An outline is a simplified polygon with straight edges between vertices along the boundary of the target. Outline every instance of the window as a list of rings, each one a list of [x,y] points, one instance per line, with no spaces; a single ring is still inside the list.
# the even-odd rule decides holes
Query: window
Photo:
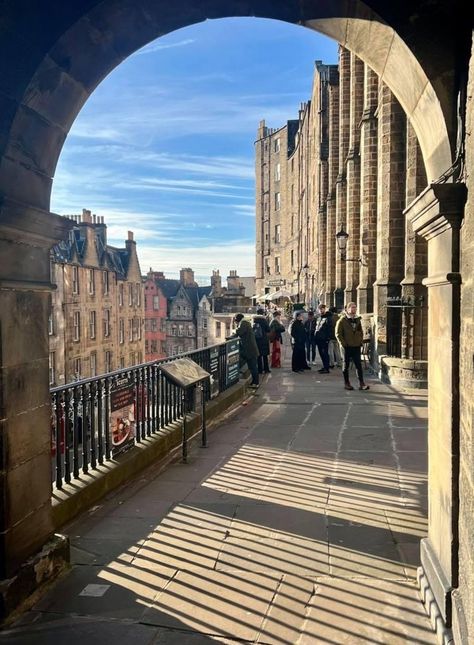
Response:
[[[183,325],[179,325],[178,328],[178,336],[183,336],[184,334],[184,327]]]
[[[97,375],[97,356],[96,352],[92,352],[90,356],[90,376],[93,377]]]
[[[51,311],[48,318],[48,335],[54,335],[54,311]]]
[[[75,313],[74,311],[73,323],[74,341],[79,341],[80,337],[80,312],[76,311]]]
[[[294,158],[292,158],[291,163],[291,171],[293,174],[294,170]]]
[[[193,337],[194,335],[194,327],[192,325],[188,325],[188,336]]]
[[[275,167],[275,181],[280,181],[281,177],[281,172],[280,163],[277,163]]]
[[[109,337],[110,333],[110,310],[106,309],[108,310],[104,310],[103,327],[103,333],[104,337]]]
[[[292,183],[290,191],[290,203],[293,204],[294,204],[294,186]]]
[[[291,250],[290,259],[291,270],[292,269],[294,269],[294,250]]]
[[[166,332],[166,320],[167,319],[163,318],[161,320],[161,330],[162,332]]]
[[[96,336],[96,312],[94,311],[90,311],[89,322],[90,339],[94,339]]]
[[[128,302],[129,306],[133,306],[133,284],[129,283],[128,286]]]
[[[157,345],[157,341],[156,340],[152,340],[151,343],[151,352],[153,353],[157,353],[158,351]]]
[[[120,357],[120,369],[123,369],[125,366],[125,361],[124,357]]]
[[[216,322],[216,338],[220,338],[221,336],[221,324],[220,322]]]
[[[275,265],[274,263],[275,269],[275,273],[278,274],[280,273],[280,258],[279,256],[275,256]]]
[[[270,269],[269,258],[265,258],[265,273],[266,275],[271,273]]]
[[[135,353],[133,352],[131,352],[129,356],[129,365],[131,366],[135,364]]]
[[[129,341],[133,341],[133,320],[131,319],[130,318],[128,322],[129,332]]]
[[[81,377],[81,360],[80,358],[76,358],[73,362],[74,367],[73,372],[74,370],[74,378],[78,381]]]
[[[94,269],[89,269],[88,276],[88,291],[90,295],[94,295],[95,293],[95,274]]]
[[[155,332],[158,331],[158,319],[154,318],[152,319],[151,320],[151,331]]]
[[[137,307],[140,307],[141,305],[141,285],[140,283],[136,283],[136,303]]]
[[[118,293],[118,302],[119,306],[123,306],[124,300],[124,288],[123,283],[121,283],[119,284]]]
[[[153,298],[153,309],[155,310],[159,310],[159,305],[160,305],[159,301],[159,297],[158,295],[154,295]]]
[[[184,347],[181,345],[180,344],[177,348],[177,352],[178,354],[182,354],[184,351]]]
[[[274,152],[279,152],[280,150],[280,138],[276,138],[274,141]]]
[[[177,330],[176,325],[172,325],[171,331],[171,335],[174,336],[178,335],[177,334]]]
[[[72,270],[72,291],[75,295],[79,294],[79,274],[78,267],[73,265]]]
[[[295,235],[294,234],[294,215],[292,215],[291,220],[291,236]]]
[[[151,353],[149,351],[149,341],[147,340],[145,340],[145,353],[147,354]],[[152,342],[153,344],[153,341]]]
[[[56,381],[56,363],[55,352],[50,352],[49,355],[49,383],[50,385],[54,385]]]
[[[124,319],[122,318],[120,318],[119,323],[119,343],[122,344],[124,343],[125,332]]]
[[[275,210],[280,210],[281,206],[281,196],[280,192],[276,192],[275,195]]]
[[[105,351],[105,372],[108,373],[112,371],[112,355],[110,351]]]
[[[103,271],[102,275],[103,283],[103,294],[106,295],[109,293],[109,276],[108,271]]]
[[[204,317],[202,321],[202,327],[203,329],[207,329],[208,325],[208,322],[207,317]]]
[[[280,243],[281,239],[281,225],[279,224],[277,225],[275,225],[275,243]]]

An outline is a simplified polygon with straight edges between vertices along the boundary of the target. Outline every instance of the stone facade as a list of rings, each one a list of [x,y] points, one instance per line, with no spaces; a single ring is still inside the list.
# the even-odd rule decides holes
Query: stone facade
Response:
[[[52,294],[48,326],[49,340],[49,376],[50,387],[109,372],[143,362],[145,357],[143,287],[133,233],[129,232],[128,239],[123,250],[107,245],[107,228],[103,221],[84,208],[82,215],[73,217],[74,225],[70,232],[68,240],[54,246],[51,257],[51,278],[56,287]]]
[[[260,124],[256,146],[257,222],[256,264],[263,271],[257,279],[259,290],[270,292],[278,290],[278,280],[287,286],[294,302],[304,301],[309,308],[320,302],[341,308],[344,302],[357,301],[360,312],[373,321],[371,332],[374,367],[390,381],[390,365],[381,365],[384,356],[415,361],[414,382],[426,385],[426,376],[427,313],[422,280],[427,274],[427,246],[420,236],[415,239],[404,211],[408,200],[420,192],[427,180],[416,135],[408,128],[406,115],[391,91],[368,66],[354,54],[340,47],[338,67],[316,61],[311,101],[300,105],[298,121],[290,122],[282,129],[271,130]],[[271,168],[277,161],[270,156],[277,138],[287,140],[286,160],[279,149],[278,162],[281,174],[287,177],[286,199],[282,199],[278,213],[261,206],[275,190]],[[348,233],[347,246],[343,255],[337,248],[336,231]],[[267,235],[276,221],[281,222],[278,243]]]
[[[154,272],[151,268],[144,281],[145,317],[145,358],[146,362],[157,360],[166,357],[166,329],[167,307],[167,300],[156,281],[164,277],[163,272]]]

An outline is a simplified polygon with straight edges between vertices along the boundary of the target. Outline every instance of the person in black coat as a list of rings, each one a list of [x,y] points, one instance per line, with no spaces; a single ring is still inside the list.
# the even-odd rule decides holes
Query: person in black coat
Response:
[[[306,340],[306,333],[302,319],[302,312],[297,310],[294,314],[294,319],[291,328],[291,334],[293,341],[292,368],[293,372],[301,372],[305,370],[311,369],[306,362],[305,350]]]
[[[323,365],[322,369],[318,370],[319,373],[329,373],[329,359],[328,346],[332,336],[332,314],[326,310],[326,305],[321,303],[318,307],[319,311],[319,316],[317,320],[316,327],[315,336],[318,349]]]
[[[258,361],[258,370],[260,374],[265,373],[270,373],[268,358],[270,351],[270,344],[268,335],[270,331],[270,327],[267,318],[266,318],[264,309],[258,309],[257,314],[253,319],[253,328],[259,352]]]

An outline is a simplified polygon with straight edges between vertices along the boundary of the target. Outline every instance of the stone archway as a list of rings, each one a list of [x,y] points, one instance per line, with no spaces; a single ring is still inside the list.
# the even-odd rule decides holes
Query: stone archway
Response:
[[[320,1],[212,0],[199,4],[190,0],[177,0],[172,5],[154,0],[79,0],[73,3],[50,0],[20,15],[15,8],[3,9],[1,60],[6,61],[0,87],[0,250],[2,257],[0,272],[0,306],[2,373],[2,501],[5,518],[2,529],[0,578],[9,576],[51,535],[49,472],[49,407],[46,327],[50,284],[48,252],[51,245],[66,234],[64,220],[49,213],[50,192],[56,165],[65,137],[79,111],[101,79],[129,55],[158,36],[202,20],[234,16],[259,16],[301,24],[331,36],[353,51],[380,75],[407,113],[420,143],[429,181],[434,181],[449,169],[453,161],[457,129],[456,113],[457,95],[467,71],[470,24],[468,10],[461,11],[461,3],[443,1],[433,4],[401,2],[324,0]],[[432,284],[439,289],[439,303],[448,295],[455,301],[458,296],[459,275],[457,238],[437,235],[459,226],[463,200],[451,199],[449,185],[443,187],[421,198],[414,209],[415,229],[435,241],[429,273],[438,277]],[[456,339],[459,310],[454,308],[446,336],[454,346],[453,352],[440,354],[437,360],[453,367],[456,360]],[[453,571],[448,554],[437,544],[443,570]],[[436,399],[439,408],[443,402],[455,411],[458,400],[450,392],[448,397]],[[439,524],[443,530],[454,517],[449,511]],[[447,263],[440,265],[446,247],[448,251]],[[451,391],[457,388],[455,372]]]

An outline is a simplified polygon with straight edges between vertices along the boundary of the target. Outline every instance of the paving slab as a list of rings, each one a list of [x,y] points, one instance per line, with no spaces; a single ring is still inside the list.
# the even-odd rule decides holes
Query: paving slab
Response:
[[[287,346],[284,367],[263,380],[261,388],[222,422],[209,428],[209,448],[190,447],[188,464],[175,464],[160,473],[152,467],[65,528],[72,545],[73,569],[53,586],[9,631],[0,632],[0,642],[27,643],[123,642],[128,644],[205,645],[236,642],[287,645],[436,642],[415,587],[416,568],[419,563],[419,541],[427,532],[426,459],[426,397],[420,393],[399,392],[367,375],[370,391],[344,391],[340,370],[322,376],[314,369],[301,375],[290,372]]]
[[[306,621],[298,645],[313,645],[321,643],[357,645],[366,645],[370,643],[397,645],[404,645],[408,643],[433,644],[437,642],[419,599],[417,591],[413,583],[400,580],[379,580],[375,579],[353,580],[330,578],[323,578],[316,581],[315,590],[308,608]]]

